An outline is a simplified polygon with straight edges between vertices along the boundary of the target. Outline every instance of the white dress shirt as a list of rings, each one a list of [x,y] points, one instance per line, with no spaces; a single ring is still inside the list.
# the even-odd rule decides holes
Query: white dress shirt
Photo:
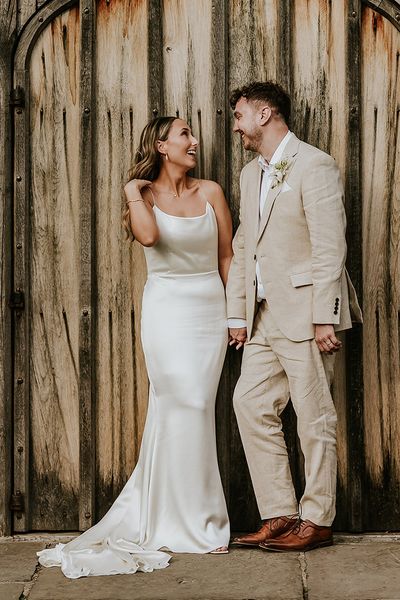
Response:
[[[258,160],[260,166],[263,171],[259,198],[259,219],[261,219],[267,196],[272,184],[272,179],[273,167],[282,159],[285,147],[292,136],[292,132],[288,131],[276,149],[269,163],[266,160],[262,155],[259,155]],[[264,288],[261,279],[261,275],[258,260],[256,266],[257,296],[257,301],[265,300],[266,298]],[[244,319],[234,318],[230,318],[228,321],[228,327],[235,328],[239,328],[246,327],[246,322]]]

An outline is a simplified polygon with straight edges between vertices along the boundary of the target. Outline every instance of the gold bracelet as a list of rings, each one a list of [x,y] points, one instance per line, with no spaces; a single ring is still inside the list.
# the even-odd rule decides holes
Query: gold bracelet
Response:
[[[126,205],[128,205],[130,203],[142,201],[140,202],[144,202],[144,199],[143,198],[139,198],[141,199],[131,200],[126,201]]]

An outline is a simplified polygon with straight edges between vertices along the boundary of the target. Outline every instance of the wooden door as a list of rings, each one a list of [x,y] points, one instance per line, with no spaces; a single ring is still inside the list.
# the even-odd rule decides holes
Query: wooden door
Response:
[[[253,157],[242,149],[239,139],[231,134],[231,112],[227,101],[229,90],[251,79],[278,78],[289,90],[293,99],[293,129],[298,136],[334,155],[345,181],[348,224],[348,267],[364,305],[365,326],[348,333],[337,366],[333,392],[338,414],[338,515],[335,528],[345,531],[400,529],[400,384],[398,323],[400,282],[399,267],[399,91],[400,13],[393,0],[365,0],[223,0],[113,0],[49,1],[35,11],[30,2],[18,1],[27,24],[20,31],[13,64],[14,78],[11,102],[14,111],[13,352],[14,370],[13,505],[15,531],[85,529],[104,514],[132,471],[138,455],[147,408],[147,379],[140,341],[141,296],[146,275],[143,254],[138,244],[125,243],[121,226],[122,189],[142,127],[152,115],[169,114],[186,117],[202,147],[196,175],[217,180],[225,190],[237,226],[240,168]],[[240,353],[228,351],[217,400],[217,425],[220,466],[234,531],[257,527],[258,515],[231,402],[240,367]],[[302,493],[303,470],[293,411],[289,407],[284,417],[296,490]]]

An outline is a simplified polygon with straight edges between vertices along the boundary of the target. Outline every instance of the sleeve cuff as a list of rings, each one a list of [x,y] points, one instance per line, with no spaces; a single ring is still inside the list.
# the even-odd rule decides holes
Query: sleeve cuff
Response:
[[[239,318],[228,318],[228,327],[231,328],[246,328],[247,326],[247,321],[243,319]]]

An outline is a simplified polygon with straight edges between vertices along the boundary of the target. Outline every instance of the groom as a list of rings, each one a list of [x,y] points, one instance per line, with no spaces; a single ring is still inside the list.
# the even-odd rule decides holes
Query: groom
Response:
[[[271,82],[255,82],[232,93],[230,100],[235,117],[233,131],[240,134],[244,148],[258,153],[257,157],[244,167],[241,173],[240,224],[234,239],[234,253],[227,285],[228,312],[231,344],[244,348],[241,375],[234,393],[234,407],[263,525],[259,531],[233,539],[235,545],[257,546],[274,551],[304,551],[332,544],[332,524],[335,514],[336,470],[336,413],[330,391],[335,353],[342,347],[335,332],[350,328],[353,320],[361,321],[361,314],[352,284],[345,269],[346,250],[343,190],[338,169],[333,158],[318,149],[299,140],[288,128],[291,104],[289,96],[278,84]],[[298,507],[294,491],[280,416],[290,397],[297,415],[298,432],[305,461],[305,491]]]

